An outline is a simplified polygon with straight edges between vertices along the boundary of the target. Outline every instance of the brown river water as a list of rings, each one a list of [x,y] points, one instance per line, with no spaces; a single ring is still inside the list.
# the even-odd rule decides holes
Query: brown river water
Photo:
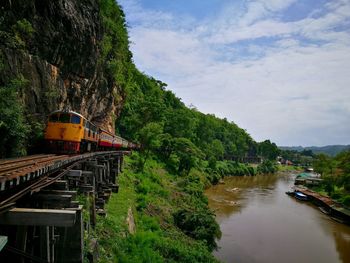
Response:
[[[296,200],[285,194],[293,185],[295,174],[291,173],[283,173],[276,175],[269,175],[249,177],[228,177],[224,179],[225,184],[220,184],[212,187],[205,192],[209,200],[209,206],[214,210],[222,232],[222,237],[218,242],[219,249],[213,253],[221,262],[254,263],[273,263],[277,262],[310,263],[316,262],[333,263],[341,262],[350,263],[350,227],[339,223],[331,219],[316,207],[308,203]]]

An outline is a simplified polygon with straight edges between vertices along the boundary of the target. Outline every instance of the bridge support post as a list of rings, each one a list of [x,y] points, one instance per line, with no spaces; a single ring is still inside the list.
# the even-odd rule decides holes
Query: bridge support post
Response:
[[[123,155],[121,155],[119,156],[120,164],[120,173],[124,172],[123,171]]]
[[[73,227],[67,228],[63,228],[59,229],[60,236],[62,236],[62,240],[61,237],[57,245],[59,251],[61,252],[57,260],[58,263],[83,263],[84,245],[84,236],[83,219],[82,212],[83,206],[80,205],[78,208],[70,208],[66,210],[76,211],[76,221]]]

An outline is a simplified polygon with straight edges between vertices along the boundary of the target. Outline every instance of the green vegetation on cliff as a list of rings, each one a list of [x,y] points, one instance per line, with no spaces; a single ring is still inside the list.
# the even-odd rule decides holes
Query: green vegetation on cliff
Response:
[[[0,86],[0,135],[1,133],[0,142],[0,158],[3,158],[7,156],[16,156],[25,154],[26,139],[29,131],[28,128],[29,128],[24,118],[23,109],[22,105],[19,102],[17,95],[19,89],[26,85],[26,81],[22,78],[12,79],[6,86]]]

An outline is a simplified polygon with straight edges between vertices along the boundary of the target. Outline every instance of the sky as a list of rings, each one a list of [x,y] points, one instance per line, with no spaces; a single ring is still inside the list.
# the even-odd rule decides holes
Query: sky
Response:
[[[139,70],[168,84],[168,89],[173,91],[186,105],[194,106],[201,112],[214,114],[218,117],[228,119],[247,131],[257,141],[269,139],[279,145],[320,146],[334,144],[350,144],[350,0],[183,0],[117,0],[125,11],[134,62]]]

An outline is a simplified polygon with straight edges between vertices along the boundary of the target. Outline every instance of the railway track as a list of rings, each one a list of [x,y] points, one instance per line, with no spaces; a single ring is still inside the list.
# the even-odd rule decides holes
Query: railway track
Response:
[[[0,254],[0,262],[11,262],[19,258],[23,261],[44,262],[67,262],[67,254],[72,262],[80,262],[85,254],[83,245],[84,239],[84,227],[94,227],[97,223],[97,215],[106,216],[105,206],[113,192],[117,193],[119,187],[117,177],[122,171],[123,156],[130,153],[127,151],[103,151],[72,155],[40,155],[28,156],[16,159],[0,160],[0,235],[6,239],[7,245],[3,247],[4,253]],[[77,194],[87,194],[87,202],[85,208],[77,199]],[[83,219],[83,208],[90,215]]]
[[[64,155],[44,154],[28,156],[14,159],[10,159],[0,160],[0,213],[12,207],[18,199],[29,193],[37,192],[58,180],[65,175],[76,165],[81,161],[101,155],[109,155],[122,154],[122,152],[111,151],[107,152],[97,152],[73,155]]]
[[[50,177],[47,175],[35,181],[31,184],[24,188],[9,196],[3,200],[0,201],[0,213],[5,211],[14,205],[17,200],[27,194],[30,193],[36,192],[49,185],[53,183],[68,173],[70,169],[74,167],[77,163],[74,163],[61,172],[52,177]]]
[[[21,161],[31,160],[38,159],[45,157],[51,156],[55,156],[55,154],[38,154],[36,155],[24,156],[22,157],[6,159],[0,159],[0,166],[5,165],[11,164],[13,163],[17,163]]]
[[[52,162],[56,160],[60,160],[64,159],[68,157],[67,155],[61,155],[59,156],[51,154],[52,155],[39,155],[29,156],[21,158],[10,160],[0,161],[0,176],[10,176],[14,173],[19,173],[23,171],[24,170],[29,170],[34,169],[39,166],[46,163]]]

